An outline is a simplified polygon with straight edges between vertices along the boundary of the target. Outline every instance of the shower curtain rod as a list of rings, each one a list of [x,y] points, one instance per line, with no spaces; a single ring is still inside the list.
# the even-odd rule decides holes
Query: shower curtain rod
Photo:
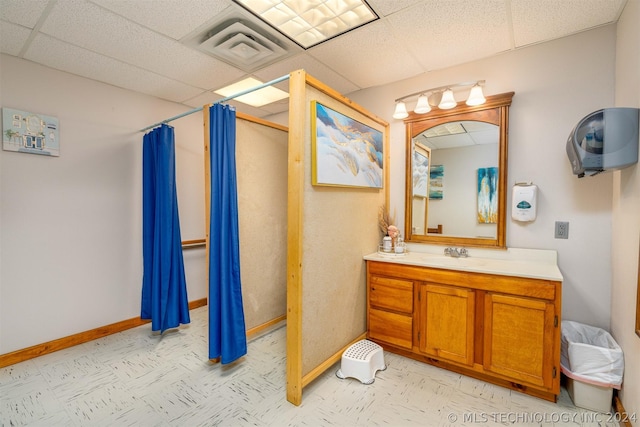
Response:
[[[260,85],[237,93],[227,97],[220,99],[212,104],[218,104],[238,97],[252,92],[275,84],[285,80],[291,77],[287,74],[278,78],[265,83]],[[186,116],[197,112],[202,111],[203,107],[197,108],[169,118],[155,124],[146,127],[140,130],[140,132],[143,132],[169,122]]]

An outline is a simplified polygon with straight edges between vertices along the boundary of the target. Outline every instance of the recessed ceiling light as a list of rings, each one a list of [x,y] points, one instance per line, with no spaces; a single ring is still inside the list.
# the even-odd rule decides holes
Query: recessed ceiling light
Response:
[[[305,49],[309,48],[336,36],[378,19],[378,17],[367,4],[364,0],[233,0],[285,35]]]
[[[256,107],[258,107],[284,99],[288,97],[288,93],[272,86],[269,86],[264,88],[256,90],[247,94],[235,97],[234,100]],[[214,91],[217,94],[228,97],[252,88],[257,87],[264,83],[251,77]]]

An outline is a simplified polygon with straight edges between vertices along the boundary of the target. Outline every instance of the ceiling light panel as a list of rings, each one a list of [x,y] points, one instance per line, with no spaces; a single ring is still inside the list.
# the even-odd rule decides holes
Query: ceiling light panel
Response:
[[[304,48],[309,48],[331,38],[378,19],[378,17],[363,0],[233,0],[253,13]]]
[[[263,88],[255,90],[247,94],[235,97],[234,100],[256,107],[260,107],[289,97],[288,93],[281,90],[273,86],[268,86]],[[259,86],[264,83],[251,77],[214,91],[215,93],[225,97],[229,97],[245,91]]]

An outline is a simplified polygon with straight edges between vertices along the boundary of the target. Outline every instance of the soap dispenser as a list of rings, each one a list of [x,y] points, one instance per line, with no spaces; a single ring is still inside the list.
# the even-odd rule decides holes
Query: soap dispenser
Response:
[[[516,183],[513,188],[512,199],[512,219],[517,221],[526,222],[530,222],[536,220],[537,202],[537,186],[529,182],[524,183]]]

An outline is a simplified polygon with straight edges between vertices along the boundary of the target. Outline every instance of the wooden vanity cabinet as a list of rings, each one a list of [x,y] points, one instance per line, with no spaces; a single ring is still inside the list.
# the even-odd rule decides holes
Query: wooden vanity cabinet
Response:
[[[368,317],[368,338],[380,344],[386,350],[555,402],[560,390],[560,342],[561,282],[536,279],[424,267],[387,262],[367,261]]]

